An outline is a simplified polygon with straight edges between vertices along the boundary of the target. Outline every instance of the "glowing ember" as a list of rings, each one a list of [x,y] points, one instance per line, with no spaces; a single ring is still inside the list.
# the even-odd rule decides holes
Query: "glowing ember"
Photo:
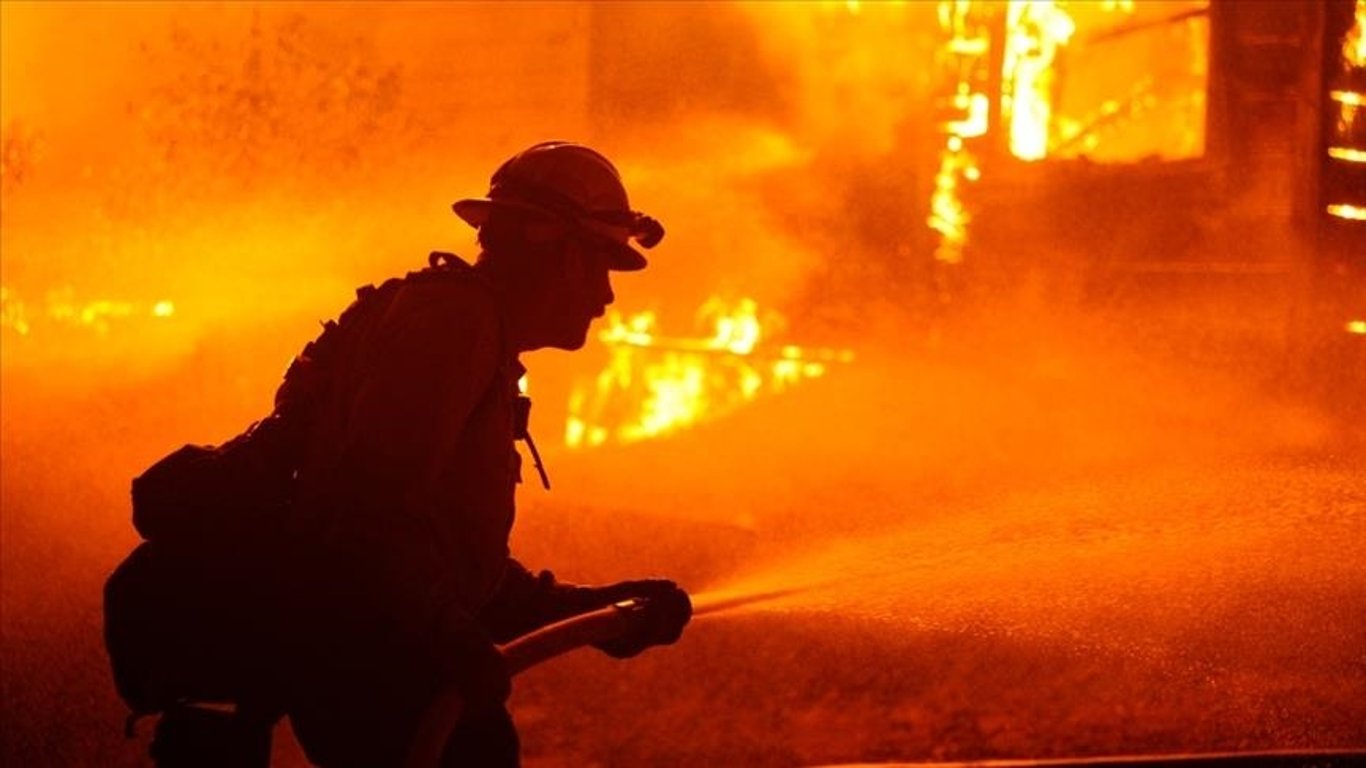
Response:
[[[1002,103],[1010,123],[1010,149],[1015,156],[1027,160],[1037,160],[1046,156],[1050,145],[1053,104],[1053,66],[1058,49],[1066,45],[1076,28],[1070,16],[1052,0],[1011,0],[1007,12],[1007,30],[1002,72],[1005,84]]]
[[[711,324],[711,336],[699,338],[662,337],[656,334],[656,316],[646,311],[626,318],[613,312],[597,338],[610,349],[609,362],[597,376],[591,389],[580,386],[571,395],[564,442],[571,448],[600,445],[610,441],[630,443],[662,435],[726,413],[766,392],[777,392],[802,380],[823,376],[830,362],[850,363],[854,356],[849,350],[810,350],[790,344],[771,350],[760,345],[766,328],[781,326],[783,319],[769,312],[761,323],[757,302],[745,297],[732,304],[713,297],[697,312],[700,320]]]

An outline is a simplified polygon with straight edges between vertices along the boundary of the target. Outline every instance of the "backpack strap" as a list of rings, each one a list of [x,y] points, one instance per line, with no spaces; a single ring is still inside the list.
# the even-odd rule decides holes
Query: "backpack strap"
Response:
[[[357,289],[356,298],[337,319],[324,322],[321,334],[306,345],[290,364],[274,398],[274,414],[297,426],[300,435],[306,432],[314,407],[328,391],[340,349],[349,342],[362,318],[370,314],[375,307],[386,305],[397,290],[410,281],[457,276],[466,277],[473,274],[473,268],[453,253],[434,251],[429,255],[427,267],[399,278],[390,278],[377,286],[370,284]]]

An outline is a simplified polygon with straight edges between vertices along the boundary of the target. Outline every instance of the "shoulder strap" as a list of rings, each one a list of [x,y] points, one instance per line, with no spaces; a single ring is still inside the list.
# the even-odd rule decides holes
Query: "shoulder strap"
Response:
[[[335,321],[325,321],[321,334],[306,345],[291,363],[275,395],[273,415],[289,421],[307,421],[313,406],[327,392],[340,349],[354,336],[363,318],[373,313],[376,307],[385,306],[399,288],[411,281],[446,278],[453,276],[467,277],[473,274],[473,269],[456,255],[444,252],[431,252],[427,267],[398,278],[391,278],[378,285],[365,285],[356,290],[356,298]]]

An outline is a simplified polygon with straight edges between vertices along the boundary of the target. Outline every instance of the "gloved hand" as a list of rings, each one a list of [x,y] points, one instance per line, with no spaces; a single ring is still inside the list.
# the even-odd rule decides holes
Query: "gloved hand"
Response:
[[[679,639],[692,614],[691,602],[687,593],[674,582],[662,578],[625,582],[595,589],[596,596],[603,599],[603,605],[634,599],[642,600],[641,604],[630,613],[630,626],[621,637],[595,644],[598,649],[615,658],[627,658],[635,656],[651,646],[672,644]]]

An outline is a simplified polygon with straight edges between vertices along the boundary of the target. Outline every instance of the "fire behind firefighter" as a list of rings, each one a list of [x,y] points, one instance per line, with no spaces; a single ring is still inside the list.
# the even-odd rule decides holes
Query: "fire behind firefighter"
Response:
[[[441,691],[458,690],[464,713],[446,746],[442,765],[515,766],[520,761],[517,735],[505,706],[511,677],[496,645],[567,616],[632,598],[644,598],[643,618],[626,635],[596,646],[619,659],[678,639],[692,612],[688,595],[671,580],[649,579],[593,588],[560,583],[549,571],[534,574],[508,555],[516,485],[525,475],[515,441],[525,442],[540,482],[550,485],[528,431],[529,400],[519,394],[520,353],[541,348],[580,349],[591,324],[613,300],[609,271],[643,269],[647,260],[630,242],[652,248],[664,235],[659,222],[632,209],[617,171],[604,156],[581,144],[547,141],[517,154],[495,171],[487,197],[455,202],[455,214],[477,229],[482,252],[472,266],[448,254],[434,253],[428,268],[359,292],[358,301],[297,358],[277,396],[277,415],[294,402],[309,403],[287,525],[290,557],[281,559],[284,602],[277,642],[285,647],[270,687],[310,760],[325,767],[401,765],[422,715]],[[163,766],[193,762],[197,711],[169,709],[158,727],[152,753]]]

